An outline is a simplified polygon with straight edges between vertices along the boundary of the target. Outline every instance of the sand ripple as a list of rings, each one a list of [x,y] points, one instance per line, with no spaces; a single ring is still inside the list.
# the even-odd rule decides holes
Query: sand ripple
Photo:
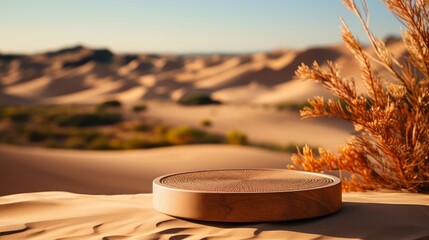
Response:
[[[362,193],[344,194],[344,207],[342,211],[331,216],[312,220],[272,223],[232,224],[189,221],[175,218],[159,213],[152,208],[152,194],[122,195],[82,195],[63,192],[43,192],[39,193],[19,194],[0,197],[0,239],[121,239],[169,239],[173,240],[186,239],[312,239],[320,238],[327,239],[359,238],[372,239],[427,239],[429,235],[429,195],[423,195],[400,193]]]

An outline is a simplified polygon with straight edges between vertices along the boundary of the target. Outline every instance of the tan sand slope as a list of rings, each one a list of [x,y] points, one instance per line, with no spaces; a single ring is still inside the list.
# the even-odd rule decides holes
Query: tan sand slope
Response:
[[[121,151],[94,151],[60,150],[0,145],[0,167],[1,171],[0,178],[0,195],[28,192],[43,191],[67,191],[94,194],[117,194],[151,192],[153,179],[159,176],[175,172],[203,169],[226,168],[285,168],[290,162],[290,154],[274,153],[269,151],[247,147],[224,145],[199,145],[168,147],[153,149]]]
[[[328,90],[323,87],[321,83],[310,80],[303,81],[295,79],[283,84],[278,85],[270,91],[265,93],[258,96],[253,97],[249,102],[260,104],[286,103],[296,103],[300,104],[302,103],[306,103],[308,99],[312,99],[316,96],[321,96],[326,99],[334,97]]]
[[[401,193],[343,193],[343,210],[333,215],[316,219],[288,222],[240,224],[236,224],[190,221],[175,218],[159,213],[152,208],[152,194],[99,196],[91,195],[81,195],[64,192],[40,192],[5,196],[0,198],[0,238],[5,240],[12,239],[153,239],[187,239],[191,240],[204,239],[335,239],[429,239],[429,195]]]
[[[3,104],[27,104],[31,103],[31,101],[27,99],[18,97],[16,96],[6,94],[2,92],[0,92],[0,103]]]

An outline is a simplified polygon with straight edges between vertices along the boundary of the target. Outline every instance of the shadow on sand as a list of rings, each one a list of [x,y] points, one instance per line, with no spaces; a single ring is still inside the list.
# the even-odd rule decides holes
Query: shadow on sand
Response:
[[[255,228],[254,236],[263,235],[270,231],[287,231],[321,235],[331,237],[352,238],[375,239],[429,239],[429,206],[421,205],[393,204],[365,203],[344,202],[342,210],[332,215],[313,219],[285,222],[263,223],[226,223],[204,222],[194,222],[199,224],[223,228]]]

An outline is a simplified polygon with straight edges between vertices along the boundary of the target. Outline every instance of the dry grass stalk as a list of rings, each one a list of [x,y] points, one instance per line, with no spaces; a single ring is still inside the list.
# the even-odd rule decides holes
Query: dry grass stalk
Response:
[[[317,155],[307,145],[293,157],[295,165],[290,167],[316,172],[338,170],[353,173],[352,178],[344,179],[344,190],[363,190],[384,188],[417,192],[429,192],[429,16],[429,0],[383,0],[388,9],[406,26],[402,38],[409,55],[406,60],[395,59],[384,42],[373,35],[369,28],[367,4],[363,1],[363,10],[359,10],[354,0],[343,0],[344,4],[357,15],[363,26],[375,54],[371,56],[363,50],[360,44],[353,35],[343,20],[342,38],[358,61],[367,92],[367,96],[356,93],[354,79],[342,78],[335,64],[329,61],[324,69],[316,62],[311,66],[301,65],[296,72],[296,76],[301,79],[313,79],[319,81],[345,104],[340,104],[340,101],[330,99],[326,101],[320,96],[309,101],[312,107],[305,107],[301,112],[302,118],[321,117],[333,117],[343,119],[354,124],[357,133],[335,154],[320,147]],[[389,79],[382,79],[373,73],[370,59],[381,65],[393,76]]]

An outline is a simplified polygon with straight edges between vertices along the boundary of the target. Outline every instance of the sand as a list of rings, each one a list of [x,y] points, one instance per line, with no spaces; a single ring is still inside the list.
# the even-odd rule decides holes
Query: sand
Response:
[[[226,103],[239,103],[276,104],[284,102],[300,103],[315,95],[327,96],[327,92],[320,84],[298,83],[294,80],[294,72],[301,63],[311,64],[316,61],[323,65],[328,59],[338,63],[344,75],[359,79],[360,75],[358,66],[353,56],[344,45],[333,45],[296,50],[287,49],[249,54],[229,54],[186,55],[116,54],[104,49],[90,49],[82,46],[51,52],[17,57],[11,60],[0,54],[0,83],[4,93],[11,97],[18,97],[16,103],[21,98],[33,103],[63,104],[100,102],[108,98],[114,98],[131,103],[152,99],[177,101],[179,99],[174,92],[180,91],[180,96],[204,92]],[[405,47],[397,40],[388,44],[394,56],[404,56]],[[11,98],[0,96],[0,103],[12,103]],[[380,66],[374,65],[374,70],[382,75],[386,73]],[[135,88],[121,88],[130,84]],[[357,85],[361,90],[363,85],[358,81]],[[371,53],[371,49],[364,47]]]
[[[1,185],[0,196],[9,194],[42,191],[66,191],[93,194],[115,194],[138,193],[149,193],[152,189],[152,180],[159,176],[174,172],[204,169],[227,168],[284,168],[291,163],[289,154],[272,152],[255,148],[227,145],[197,145],[170,147],[151,149],[119,151],[96,151],[58,150],[0,145],[0,181]]]
[[[119,195],[101,196],[76,194],[64,192],[41,192],[12,195],[0,197],[0,239],[190,239],[341,239],[429,239],[429,195],[402,193],[343,193],[343,209],[336,214],[311,220],[271,223],[234,224],[192,221],[171,217],[155,211],[152,207],[152,194]]]

